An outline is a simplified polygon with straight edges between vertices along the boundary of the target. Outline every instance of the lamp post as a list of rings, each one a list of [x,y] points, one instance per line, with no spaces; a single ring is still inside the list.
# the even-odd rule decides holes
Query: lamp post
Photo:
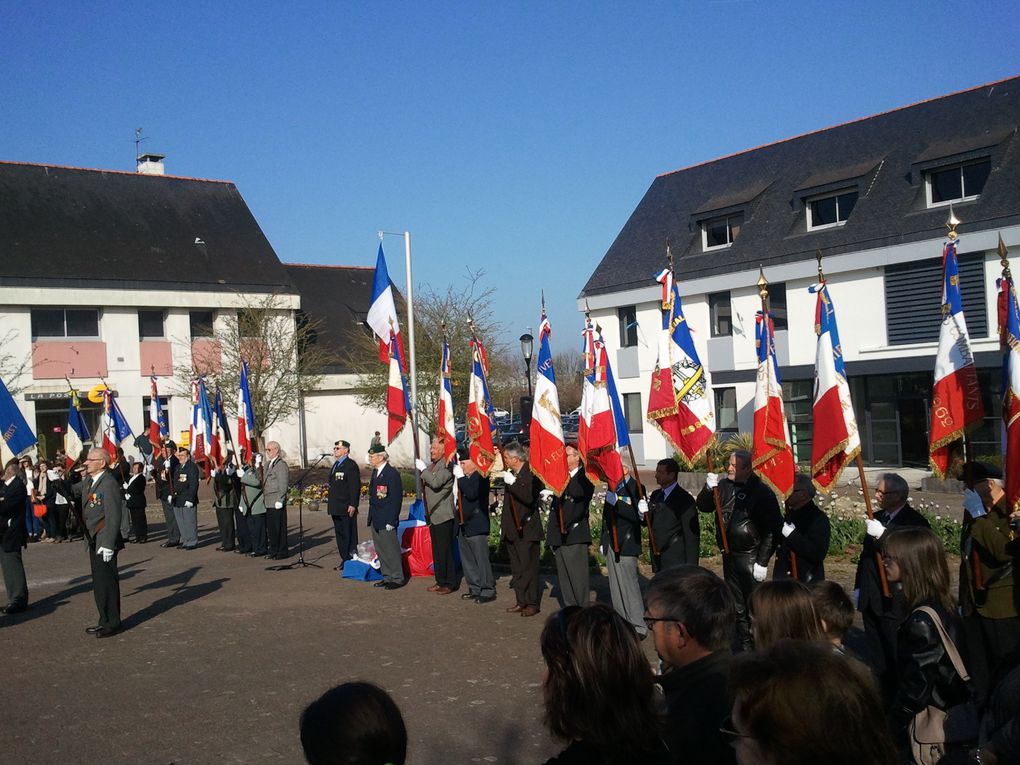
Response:
[[[526,365],[526,372],[528,388],[528,393],[529,399],[533,395],[531,378],[530,373],[530,367],[533,356],[533,336],[529,333],[525,333],[520,336],[521,349]]]

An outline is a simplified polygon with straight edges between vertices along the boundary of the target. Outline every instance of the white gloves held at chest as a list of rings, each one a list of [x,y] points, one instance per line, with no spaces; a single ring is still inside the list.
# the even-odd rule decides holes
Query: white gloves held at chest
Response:
[[[757,582],[764,582],[766,578],[768,570],[766,566],[763,566],[757,563],[754,563],[752,569],[752,577]]]
[[[706,486],[710,489],[714,489],[718,487],[719,481],[719,474],[710,472],[706,476]]]
[[[503,474],[503,479],[505,484],[509,486],[514,484],[517,479],[515,475],[510,470],[506,470]]]
[[[644,499],[640,499],[637,504],[638,512],[642,519],[649,510],[648,502]]]
[[[424,472],[427,468],[426,463],[420,459],[415,459],[415,465],[416,469],[420,472]]]
[[[462,467],[461,467],[459,463],[453,466],[452,471],[454,476],[459,479],[465,477],[465,473]]]
[[[867,532],[869,535],[876,539],[880,539],[886,530],[880,521],[873,519],[866,519],[865,521]]]
[[[782,534],[784,538],[790,536],[795,530],[795,526],[791,523],[785,522],[782,528]]]

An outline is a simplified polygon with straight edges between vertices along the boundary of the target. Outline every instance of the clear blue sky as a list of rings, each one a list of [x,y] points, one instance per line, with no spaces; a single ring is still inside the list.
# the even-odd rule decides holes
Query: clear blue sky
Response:
[[[539,290],[544,287],[554,328],[553,349],[579,347],[581,322],[574,299],[657,174],[747,148],[1019,73],[1020,6],[1015,2],[673,2],[669,3],[309,2],[8,2],[0,4],[0,159],[132,170],[136,126],[149,136],[142,149],[166,154],[169,174],[234,180],[281,259],[290,262],[373,265],[379,229],[412,232],[415,280],[443,289],[469,265],[485,268],[508,341],[538,322]],[[403,289],[402,241],[386,241],[391,274]]]

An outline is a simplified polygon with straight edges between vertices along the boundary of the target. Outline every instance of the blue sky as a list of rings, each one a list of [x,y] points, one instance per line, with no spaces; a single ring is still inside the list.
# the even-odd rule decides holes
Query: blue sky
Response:
[[[874,2],[470,3],[67,2],[0,3],[0,159],[126,170],[134,167],[133,128],[144,127],[143,150],[166,153],[168,174],[234,180],[282,261],[373,266],[379,230],[412,232],[415,279],[443,290],[470,266],[486,270],[485,283],[498,289],[495,307],[509,341],[538,322],[539,290],[544,287],[554,331],[553,350],[580,346],[575,297],[657,174],[757,145],[1020,73],[1016,55],[1020,16],[1017,3]],[[392,276],[403,289],[402,242],[395,238],[385,243]]]

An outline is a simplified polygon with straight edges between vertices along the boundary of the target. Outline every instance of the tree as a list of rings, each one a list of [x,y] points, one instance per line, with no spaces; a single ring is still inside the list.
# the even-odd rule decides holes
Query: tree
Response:
[[[578,349],[572,349],[558,352],[553,355],[553,363],[556,376],[557,388],[561,413],[568,413],[580,406],[582,394],[582,381],[584,370],[584,357]]]
[[[241,295],[242,303],[237,312],[226,317],[216,333],[219,356],[203,354],[200,348],[191,343],[191,364],[175,367],[175,379],[182,393],[190,396],[190,384],[197,376],[205,376],[209,396],[218,386],[223,395],[224,407],[228,415],[236,416],[241,361],[246,360],[249,365],[249,386],[257,430],[261,432],[297,413],[301,403],[301,393],[315,388],[322,381],[324,368],[336,362],[336,355],[316,344],[321,321],[286,307],[282,296],[276,293],[265,295]]]
[[[12,396],[17,395],[24,387],[21,380],[29,373],[31,366],[31,354],[20,356],[12,351],[19,333],[13,329],[9,329],[0,339],[0,376]]]
[[[456,420],[463,423],[466,411],[471,358],[469,349],[470,331],[467,320],[472,319],[479,338],[485,345],[490,357],[490,386],[496,386],[504,374],[500,360],[503,348],[495,339],[501,328],[493,316],[491,306],[494,289],[480,286],[485,272],[467,269],[465,285],[449,285],[445,291],[438,291],[426,284],[417,288],[414,301],[416,350],[418,426],[427,433],[433,434],[437,431],[439,370],[444,330],[451,349],[452,383]],[[389,370],[378,358],[378,340],[367,327],[349,330],[345,346],[349,349],[346,363],[359,374],[358,404],[385,412]],[[399,298],[397,307],[404,335],[405,363],[410,364],[407,331],[406,304]]]

